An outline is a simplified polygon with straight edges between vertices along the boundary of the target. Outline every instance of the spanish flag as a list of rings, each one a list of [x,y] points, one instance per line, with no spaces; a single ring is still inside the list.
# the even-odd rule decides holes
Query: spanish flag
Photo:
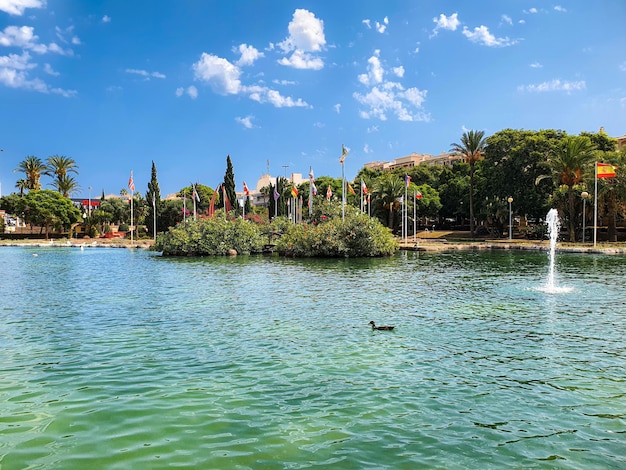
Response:
[[[346,185],[348,190],[350,194],[355,195],[356,195],[354,188],[353,189],[352,185],[347,182],[346,181]]]
[[[616,176],[616,167],[610,164],[600,163],[598,161],[597,166],[597,177],[600,178],[612,178]]]
[[[298,196],[299,192],[296,186],[293,186],[291,190],[291,194],[294,198]]]

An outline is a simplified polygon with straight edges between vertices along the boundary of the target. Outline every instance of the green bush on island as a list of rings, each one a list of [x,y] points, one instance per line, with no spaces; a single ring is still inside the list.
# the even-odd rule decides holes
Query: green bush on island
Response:
[[[288,227],[283,235],[276,241],[276,248],[278,252],[286,256],[299,257],[367,257],[388,256],[394,254],[398,249],[398,244],[389,230],[382,225],[376,218],[372,218],[365,214],[349,210],[345,215],[345,219],[323,215],[312,225],[294,224]]]
[[[294,224],[284,217],[278,217],[268,224],[260,224],[237,217],[225,218],[220,210],[216,216],[195,221],[190,220],[171,228],[166,232],[158,235],[153,249],[161,252],[166,256],[213,256],[228,255],[232,249],[239,254],[260,253],[266,244],[274,242],[276,251],[282,255],[293,257],[372,257],[393,255],[398,249],[398,244],[388,228],[384,227],[378,220],[351,208],[347,208],[344,221],[337,209],[336,204],[321,205],[312,213],[312,224]]]
[[[216,216],[195,221],[189,220],[174,227],[170,227],[168,231],[158,235],[154,247],[155,251],[160,251],[166,256],[211,256],[228,255],[230,250],[234,250],[239,254],[247,254],[261,251],[266,239],[262,234],[258,225],[240,218],[226,219],[218,212]]]

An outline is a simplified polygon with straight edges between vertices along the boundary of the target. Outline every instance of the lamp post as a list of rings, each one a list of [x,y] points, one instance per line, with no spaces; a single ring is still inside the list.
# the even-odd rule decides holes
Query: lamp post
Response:
[[[585,241],[585,229],[586,231],[585,222],[585,217],[586,201],[590,194],[586,191],[581,192],[581,196],[583,200],[583,210],[582,231],[582,243],[586,242]]]
[[[509,205],[509,240],[512,240],[512,206],[513,198],[509,196],[507,200]]]
[[[91,193],[92,187],[90,186],[88,187],[89,193],[89,198],[88,203],[89,207],[88,208],[89,216],[91,216]]]

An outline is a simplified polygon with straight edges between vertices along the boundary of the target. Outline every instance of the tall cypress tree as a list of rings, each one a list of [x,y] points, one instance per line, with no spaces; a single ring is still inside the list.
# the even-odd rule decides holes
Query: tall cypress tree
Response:
[[[146,218],[146,223],[149,235],[154,236],[154,218],[157,217],[157,231],[164,229],[159,222],[159,218],[161,202],[160,191],[157,176],[157,170],[154,161],[152,161],[151,179],[148,185],[148,190],[146,193],[146,203],[148,207]],[[154,197],[156,210],[156,214],[154,213],[153,204],[153,195]]]
[[[240,212],[240,208],[236,196],[234,173],[232,163],[229,154],[227,157],[227,165],[225,174],[224,179],[224,186],[226,194],[228,198],[233,209],[238,213]],[[220,206],[223,207],[224,205],[224,201],[220,201]]]

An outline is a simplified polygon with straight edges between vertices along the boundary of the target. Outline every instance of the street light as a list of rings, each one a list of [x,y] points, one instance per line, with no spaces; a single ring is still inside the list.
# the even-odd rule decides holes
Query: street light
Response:
[[[581,192],[581,196],[583,200],[583,209],[582,234],[582,243],[586,242],[585,241],[585,229],[586,231],[585,222],[585,217],[586,201],[590,194],[586,191]]]
[[[507,200],[509,205],[509,240],[512,240],[512,206],[513,198],[509,196]]]

